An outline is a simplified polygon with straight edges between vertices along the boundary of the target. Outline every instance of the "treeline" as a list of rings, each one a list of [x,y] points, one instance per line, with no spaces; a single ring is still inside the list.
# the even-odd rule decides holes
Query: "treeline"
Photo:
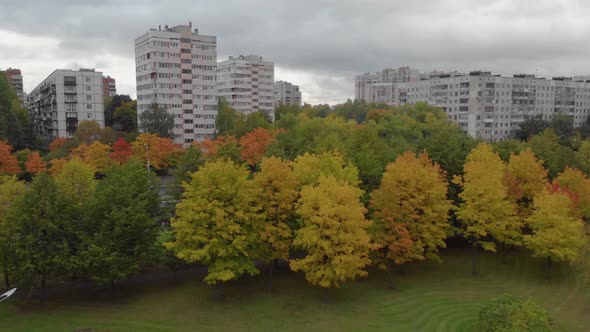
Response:
[[[111,145],[106,142],[108,130],[84,123],[73,140],[54,139],[46,156],[32,156],[21,166],[7,144],[0,145],[0,172],[10,174],[26,171],[32,175],[32,183],[27,187],[12,175],[1,178],[4,203],[0,205],[0,261],[7,282],[44,285],[48,279],[90,278],[111,283],[138,272],[146,264],[157,262],[176,269],[182,264],[198,262],[208,266],[207,283],[214,284],[259,273],[260,262],[267,262],[271,273],[274,260],[286,261],[294,271],[303,271],[309,283],[329,288],[367,274],[367,268],[373,264],[391,272],[395,265],[429,259],[439,260],[438,253],[449,236],[465,238],[475,253],[482,250],[507,252],[521,246],[550,265],[557,260],[582,265],[582,254],[588,242],[586,225],[590,217],[590,181],[575,161],[587,154],[588,139],[580,141],[577,149],[564,145],[551,129],[526,141],[506,141],[492,145],[475,141],[448,120],[443,112],[424,104],[375,110],[375,105],[350,103],[331,109],[323,107],[279,107],[276,124],[269,123],[262,114],[240,115],[229,109],[221,110],[217,120],[226,123],[218,137],[183,148],[168,139],[145,133],[128,142],[121,138]],[[152,173],[145,170],[147,162],[154,171],[174,174],[176,182],[173,205],[159,203]],[[571,148],[573,159],[563,159],[558,151]],[[478,273],[474,254],[473,272]]]
[[[41,142],[35,138],[29,118],[27,110],[23,106],[5,75],[0,74],[0,140],[4,140],[17,149],[32,148],[41,148]]]

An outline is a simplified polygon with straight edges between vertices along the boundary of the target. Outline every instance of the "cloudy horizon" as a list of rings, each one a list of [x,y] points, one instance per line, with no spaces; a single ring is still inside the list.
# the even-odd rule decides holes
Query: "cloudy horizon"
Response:
[[[174,5],[156,1],[103,1],[99,3],[88,1],[53,1],[49,2],[2,0],[0,4],[0,68],[19,68],[23,71],[25,90],[30,91],[56,69],[93,68],[117,79],[117,93],[135,95],[134,39],[153,28],[191,23],[201,34],[217,36],[219,62],[231,55],[254,54],[275,62],[275,79],[289,81],[300,86],[304,101],[312,104],[325,103],[341,103],[354,96],[354,75],[407,65],[422,71],[441,70],[486,70],[497,74],[536,73],[540,76],[583,75],[590,73],[589,57],[590,23],[586,18],[590,12],[590,4],[580,0],[539,0],[534,2],[509,0],[391,1],[368,0],[362,1],[324,0],[292,2],[251,0],[247,1],[175,1]]]

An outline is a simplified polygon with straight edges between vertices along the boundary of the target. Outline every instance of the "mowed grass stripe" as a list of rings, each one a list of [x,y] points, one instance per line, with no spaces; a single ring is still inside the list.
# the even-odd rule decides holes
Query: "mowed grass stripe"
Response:
[[[423,262],[406,266],[405,272],[395,271],[397,290],[389,290],[386,272],[370,269],[369,277],[344,285],[339,289],[327,291],[308,285],[301,273],[289,273],[284,266],[276,274],[272,292],[268,292],[265,271],[260,276],[228,284],[224,299],[216,298],[214,290],[203,285],[201,276],[187,281],[138,287],[131,291],[121,289],[122,295],[109,298],[93,299],[91,295],[85,299],[68,297],[52,298],[48,309],[40,310],[3,303],[0,307],[0,331],[72,331],[76,328],[92,328],[97,331],[264,331],[471,331],[477,324],[477,315],[482,306],[492,298],[505,293],[532,297],[552,314],[559,331],[587,331],[590,324],[590,293],[577,282],[568,268],[556,266],[552,280],[544,280],[541,261],[534,260],[522,253],[515,253],[508,264],[502,264],[497,255],[482,253],[480,257],[480,277],[470,276],[470,256],[467,250],[447,249],[442,252],[443,263]]]

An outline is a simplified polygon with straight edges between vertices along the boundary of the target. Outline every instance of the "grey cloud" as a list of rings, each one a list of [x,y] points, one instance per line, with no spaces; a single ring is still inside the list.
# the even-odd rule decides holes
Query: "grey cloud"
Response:
[[[300,82],[304,93],[308,85],[313,102],[341,102],[353,95],[353,79],[355,73],[378,70],[385,67],[408,65],[424,70],[440,69],[465,71],[483,69],[505,74],[524,72],[552,75],[590,72],[586,60],[590,54],[590,22],[586,19],[590,11],[586,0],[561,1],[545,0],[526,1],[513,0],[387,1],[369,0],[261,1],[122,1],[9,1],[0,2],[0,29],[32,36],[47,36],[59,41],[58,56],[72,63],[92,63],[108,68],[109,64],[101,59],[101,54],[133,59],[133,40],[148,29],[162,25],[184,24],[190,21],[204,34],[217,35],[219,59],[239,53],[253,53],[275,61],[277,66],[311,73],[314,82]],[[133,81],[123,83],[131,88]],[[34,56],[29,51],[25,57]],[[37,56],[43,59],[43,51]],[[108,73],[116,77],[118,73]]]

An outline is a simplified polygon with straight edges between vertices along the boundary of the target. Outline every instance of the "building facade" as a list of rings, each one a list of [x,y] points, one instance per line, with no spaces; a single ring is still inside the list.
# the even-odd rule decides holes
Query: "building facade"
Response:
[[[23,88],[23,77],[20,69],[9,68],[5,70],[0,70],[0,73],[3,73],[7,78],[9,82],[13,87],[19,99],[24,103],[25,99],[25,96]]]
[[[275,107],[281,105],[293,105],[302,106],[302,95],[298,85],[293,85],[292,83],[283,81],[276,81],[274,84],[274,99]]]
[[[376,73],[364,73],[355,77],[355,100],[370,100],[373,93],[372,88],[373,84],[386,84],[418,81],[420,78],[420,72],[416,69],[412,69],[409,67],[405,66],[397,69],[392,68],[388,68]]]
[[[265,61],[262,57],[254,55],[241,55],[236,57],[230,56],[228,60],[223,61],[218,63],[218,76],[217,80],[219,97],[223,97],[233,109],[244,114],[248,114],[259,111],[265,113],[271,121],[274,121],[274,63],[270,61]]]
[[[47,140],[57,137],[71,138],[75,133],[80,121],[86,120],[98,122],[104,128],[104,114],[102,73],[91,69],[81,69],[79,70],[56,70],[27,95],[26,104],[29,110],[29,114],[35,133]]]
[[[106,97],[111,97],[116,95],[116,83],[115,79],[108,76],[104,77],[103,75],[103,96]]]
[[[137,103],[138,116],[148,109],[152,103],[157,103],[160,107],[174,116],[174,139],[176,143],[187,144],[213,137],[215,133],[215,126],[218,104],[216,79],[217,59],[217,41],[215,36],[201,35],[197,29],[192,30],[192,23],[172,27],[165,26],[152,29],[135,40]]]
[[[465,75],[458,75],[443,74],[419,81],[399,83],[383,83],[369,84],[366,102],[380,102],[392,105],[412,104],[424,102],[442,109],[450,120],[457,123],[471,136],[489,141],[500,141],[513,137],[522,122],[531,117],[540,116],[545,120],[551,120],[554,114],[561,113],[571,117],[575,127],[580,126],[590,114],[590,81],[581,80],[577,81],[569,77],[539,78],[534,75],[518,74],[511,77],[503,77],[486,72],[475,71]]]

